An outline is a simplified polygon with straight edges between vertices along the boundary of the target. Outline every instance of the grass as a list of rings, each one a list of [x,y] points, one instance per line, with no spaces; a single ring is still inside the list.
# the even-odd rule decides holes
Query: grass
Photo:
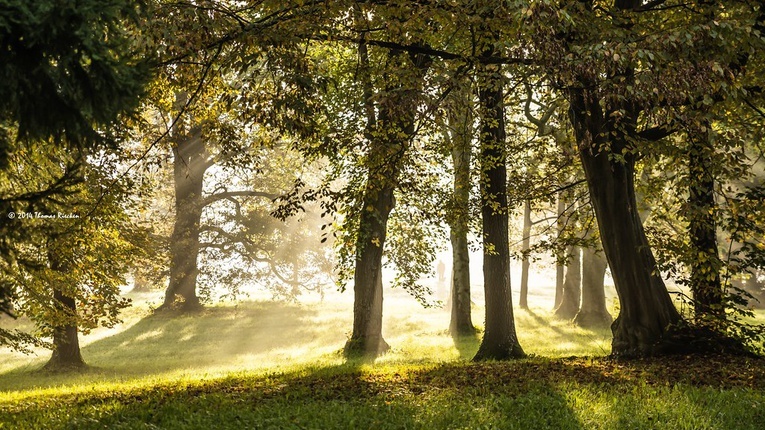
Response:
[[[531,358],[505,363],[469,363],[478,346],[478,338],[452,339],[445,330],[449,313],[442,309],[423,309],[411,300],[395,292],[386,297],[385,337],[394,349],[374,363],[346,362],[339,353],[352,325],[349,297],[323,303],[295,304],[258,301],[212,307],[197,315],[176,317],[150,314],[145,296],[135,296],[137,305],[127,313],[123,325],[82,338],[83,355],[92,368],[82,373],[62,375],[37,371],[48,357],[46,352],[36,358],[0,353],[0,428],[27,429],[60,429],[315,428],[376,428],[639,429],[756,429],[765,421],[765,364],[759,360],[710,357],[676,357],[623,363],[607,359],[610,337],[608,330],[590,331],[551,318],[549,310],[540,305],[529,311],[515,310],[520,342]],[[475,308],[475,321],[482,320],[482,309]]]

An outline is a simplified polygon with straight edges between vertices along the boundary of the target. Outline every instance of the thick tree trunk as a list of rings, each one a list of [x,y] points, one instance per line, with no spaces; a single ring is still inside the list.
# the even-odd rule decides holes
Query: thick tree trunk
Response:
[[[390,348],[382,336],[383,299],[382,282],[382,259],[387,230],[387,221],[394,204],[392,182],[378,190],[374,189],[375,179],[370,175],[360,223],[361,229],[356,245],[357,259],[354,276],[354,320],[352,336],[345,345],[345,355],[351,357],[361,356],[373,358],[385,352]],[[392,175],[396,169],[390,166],[392,170],[388,173]]]
[[[54,286],[53,294],[54,304],[61,313],[65,315],[65,322],[63,324],[53,327],[53,352],[51,357],[44,367],[45,370],[56,371],[66,371],[82,369],[87,366],[82,357],[79,344],[77,323],[72,322],[76,320],[76,302],[74,298],[68,296],[62,291]],[[65,270],[53,255],[51,258],[51,270],[61,271]]]
[[[662,344],[670,327],[680,322],[681,318],[675,307],[659,274],[653,254],[641,222],[635,197],[634,156],[628,152],[623,154],[623,161],[613,156],[627,146],[628,139],[613,127],[608,127],[596,99],[592,98],[583,90],[574,90],[571,99],[571,121],[576,131],[579,152],[590,192],[590,197],[597,219],[602,243],[620,301],[620,313],[611,327],[614,335],[611,353],[618,356],[635,356],[660,354],[672,346]],[[622,124],[620,130],[630,125]]]
[[[556,262],[556,280],[554,302],[553,309],[557,309],[560,306],[563,295],[565,269],[564,265]],[[557,210],[557,218],[556,222],[557,232],[557,238],[562,236],[565,224],[565,211],[566,205],[563,191],[558,193]]]
[[[382,337],[382,311],[383,307],[382,274],[382,260],[387,231],[388,217],[395,204],[394,195],[403,158],[415,132],[416,102],[419,95],[419,87],[431,63],[428,57],[417,55],[405,56],[399,52],[390,52],[389,61],[399,63],[400,69],[409,71],[412,75],[387,80],[392,86],[387,87],[382,101],[378,103],[379,116],[375,119],[371,88],[367,85],[365,91],[368,120],[366,137],[370,140],[371,149],[367,161],[369,171],[363,196],[356,250],[356,263],[354,275],[354,317],[353,332],[344,349],[345,357],[358,357],[373,358],[390,348]],[[363,64],[368,67],[368,57],[365,43],[359,46]],[[403,86],[402,81],[412,85]]]
[[[721,262],[718,253],[715,216],[716,205],[714,197],[714,178],[710,170],[711,159],[714,149],[710,143],[709,123],[705,122],[701,126],[693,127],[693,131],[689,133],[689,187],[688,216],[692,255],[690,259],[691,273],[691,289],[693,294],[696,323],[718,326],[725,320],[724,295],[720,275]]]
[[[581,300],[581,248],[574,246],[567,247],[567,263],[562,295],[560,303],[554,314],[557,318],[569,320],[573,319],[579,311]]]
[[[530,264],[529,259],[531,224],[531,204],[530,200],[524,200],[524,208],[522,234],[522,267],[519,304],[521,309],[528,309],[528,288]]]
[[[470,91],[461,91],[454,104],[450,106],[448,135],[452,148],[451,152],[454,168],[453,197],[454,204],[453,213],[449,220],[450,226],[450,237],[452,248],[452,278],[450,299],[451,311],[451,316],[449,329],[452,336],[466,336],[475,334],[476,330],[472,322],[471,307],[470,280],[468,237],[469,225],[469,201],[471,184],[470,177],[471,143],[473,135],[473,118],[471,114],[470,99]]]
[[[481,117],[481,132],[480,136],[481,156],[481,189],[483,245],[484,249],[483,260],[484,286],[486,305],[485,332],[481,344],[473,360],[501,360],[525,356],[516,336],[513,312],[510,280],[508,222],[505,128],[502,76],[500,66],[485,66],[479,83],[479,97]]]
[[[187,311],[197,310],[202,306],[197,295],[197,279],[198,273],[197,260],[200,248],[199,236],[202,208],[203,177],[207,168],[207,153],[198,130],[194,130],[190,136],[177,140],[173,149],[174,160],[175,221],[170,246],[171,257],[169,283],[162,308],[176,307],[176,300],[181,298],[180,309]]]
[[[570,119],[576,133],[578,147],[599,229],[601,240],[615,284],[620,302],[620,313],[612,326],[613,335],[612,354],[619,356],[635,356],[661,354],[674,348],[666,335],[672,326],[681,322],[681,318],[671,299],[661,278],[639,216],[634,185],[634,153],[621,150],[629,148],[635,134],[635,117],[614,116],[603,110],[594,92],[582,89],[572,89],[569,94],[570,110]],[[614,123],[616,117],[621,118],[619,124]]]
[[[588,328],[597,328],[609,326],[614,320],[607,310],[605,296],[604,279],[607,267],[607,261],[602,252],[595,248],[587,248],[582,249],[582,300],[581,307],[574,320],[574,324]]]
[[[87,367],[81,355],[78,337],[78,330],[76,324],[70,323],[54,328],[53,335],[53,352],[51,357],[44,367],[44,369],[54,371],[64,371],[81,369]],[[72,314],[76,313],[76,304],[74,299],[66,296],[58,290],[54,290],[54,299],[59,307],[67,313]]]

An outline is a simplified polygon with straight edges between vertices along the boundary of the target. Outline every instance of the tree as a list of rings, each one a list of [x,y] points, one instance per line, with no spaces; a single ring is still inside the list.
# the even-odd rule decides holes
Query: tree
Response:
[[[560,258],[556,258],[556,279],[553,309],[557,309],[560,305],[562,301],[565,277],[565,265],[561,263]],[[558,195],[556,209],[557,216],[556,218],[557,236],[561,237],[565,228],[565,202],[563,198],[563,192],[559,192]]]
[[[708,120],[695,120],[687,135],[689,141],[688,150],[689,180],[688,195],[689,215],[689,233],[692,249],[697,253],[691,264],[690,283],[694,299],[695,316],[698,322],[711,318],[719,320],[725,318],[724,292],[720,274],[722,263],[718,254],[715,194],[715,180],[711,165],[714,150],[711,140],[711,125]]]
[[[452,277],[450,299],[451,306],[450,333],[454,336],[474,335],[476,330],[472,323],[471,312],[468,234],[470,226],[470,191],[472,187],[470,169],[473,133],[473,119],[471,102],[472,96],[468,88],[457,91],[448,107],[448,128],[445,134],[447,145],[450,149],[454,172],[451,216],[448,220],[450,228],[450,238],[452,249]]]
[[[531,220],[531,200],[525,199],[523,206],[522,246],[522,270],[520,290],[520,295],[519,308],[528,310],[528,289],[530,262],[529,260],[530,244],[532,221]]]
[[[574,324],[588,328],[609,326],[613,320],[607,308],[605,293],[604,279],[608,263],[600,247],[596,244],[582,248],[582,273],[581,306],[573,320]],[[588,239],[594,239],[594,226],[587,227]]]
[[[686,108],[700,101],[714,102],[713,97],[725,98],[731,83],[723,76],[736,77],[747,49],[759,40],[750,38],[753,22],[760,26],[760,12],[743,3],[730,5],[729,13],[720,15],[714,6],[703,4],[693,5],[698,14],[677,13],[673,8],[663,8],[663,2],[619,1],[606,9],[589,1],[567,4],[558,16],[567,16],[553,26],[540,45],[549,44],[537,54],[552,54],[544,59],[551,82],[565,93],[569,103],[569,117],[574,130],[604,248],[620,300],[620,314],[612,327],[614,334],[612,354],[626,356],[659,354],[696,347],[677,335],[682,321],[666,290],[639,216],[634,184],[635,165],[639,158],[657,148],[651,144],[673,133],[677,125],[671,119]],[[718,19],[726,19],[724,36],[710,29],[719,24]],[[642,41],[634,45],[624,44],[625,40]],[[729,65],[731,73],[726,75],[722,65]],[[579,56],[584,51],[595,55]]]
[[[16,139],[48,141],[52,137],[56,143],[87,146],[105,142],[102,126],[111,124],[119,114],[135,106],[146,76],[146,64],[138,59],[132,40],[138,31],[136,18],[139,12],[135,2],[88,0],[75,5],[65,5],[52,1],[29,2],[13,0],[5,3],[0,16],[0,52],[0,62],[5,83],[0,90],[0,117],[5,124],[14,124],[13,129],[5,129],[0,137],[0,167],[6,167],[11,142],[15,138],[7,133],[14,129]]]
[[[253,199],[274,200],[287,189],[297,173],[291,172],[280,178],[258,178],[261,173],[269,169],[264,160],[268,155],[288,160],[281,148],[293,143],[296,138],[311,139],[314,132],[315,90],[320,83],[308,66],[301,39],[293,39],[294,30],[284,28],[295,18],[289,11],[301,16],[300,8],[272,2],[262,2],[252,7],[233,5],[224,8],[192,3],[159,2],[157,24],[153,42],[165,55],[160,74],[152,86],[151,102],[144,107],[150,117],[148,150],[161,143],[172,156],[175,216],[172,233],[168,239],[168,284],[162,309],[177,307],[184,311],[197,310],[210,289],[199,283],[212,275],[225,276],[233,296],[239,282],[255,276],[247,271],[263,273],[254,266],[266,265],[270,274],[278,277],[275,249],[263,236],[279,234],[279,227],[269,221],[270,231],[252,233],[251,223],[263,221],[258,217],[274,208],[252,203]],[[211,266],[223,259],[235,260],[235,269],[226,273]],[[244,21],[252,24],[243,28]]]
[[[86,367],[80,351],[78,331],[76,299],[65,292],[67,288],[57,285],[50,285],[53,292],[53,307],[64,316],[62,319],[67,322],[57,322],[53,324],[53,351],[50,360],[46,363],[45,368],[54,371],[64,369],[78,369]],[[62,261],[57,254],[56,245],[53,250],[49,252],[49,263],[51,271],[55,274],[62,275],[61,278],[66,279],[65,275],[70,269]]]
[[[380,102],[375,106],[370,98],[365,101],[369,117],[366,132],[370,139],[370,150],[367,160],[368,175],[364,188],[362,208],[359,218],[359,230],[355,248],[357,261],[354,273],[354,321],[352,334],[345,347],[346,355],[374,356],[390,348],[382,337],[382,256],[387,232],[386,228],[389,215],[394,205],[393,195],[401,168],[400,163],[414,133],[418,87],[408,82],[414,77],[415,85],[422,80],[430,65],[430,60],[426,56],[408,55],[400,52],[390,51],[387,61],[400,67],[391,71]],[[366,45],[362,43],[359,48],[362,62],[369,58],[364,52]],[[396,76],[395,73],[405,73],[411,76]]]
[[[565,279],[563,285],[561,298],[559,306],[555,310],[554,315],[558,318],[569,320],[573,319],[579,310],[581,305],[582,262],[581,258],[582,248],[575,245],[568,245],[566,248],[567,259],[566,264]]]
[[[484,337],[473,360],[500,360],[521,357],[525,355],[519,343],[515,330],[510,283],[507,186],[505,113],[503,99],[504,79],[500,65],[482,64],[478,71],[478,99],[480,119],[480,135],[479,139],[481,171],[480,185],[483,244],[483,258],[484,288],[486,303]],[[489,58],[496,53],[494,44],[499,40],[499,33],[484,28],[482,53],[485,58]]]
[[[206,171],[214,164],[201,131],[201,126],[192,124],[187,130],[179,119],[174,125],[172,152],[173,152],[173,181],[175,193],[175,220],[170,242],[170,251],[169,282],[162,307],[172,307],[176,300],[176,295],[183,299],[182,310],[191,311],[201,308],[201,304],[197,295],[197,280],[198,272],[197,261],[200,248],[200,225],[203,208],[203,183]],[[176,94],[176,103],[184,107],[187,103],[185,94]]]
[[[11,288],[17,298],[16,310],[36,323],[40,336],[52,338],[53,354],[45,369],[68,370],[86,366],[79,351],[78,332],[86,333],[98,326],[112,326],[118,322],[118,312],[130,303],[120,296],[120,289],[133,257],[138,254],[145,234],[129,221],[132,202],[128,193],[134,186],[129,176],[120,175],[118,158],[106,152],[86,157],[83,153],[39,148],[17,150],[8,160],[16,173],[11,184],[20,192],[50,188],[50,183],[59,184],[55,194],[31,200],[24,210],[18,211],[17,226],[28,232],[28,236],[16,242],[12,251],[13,261],[3,265],[0,274],[3,283]]]
[[[577,207],[577,200],[572,186],[561,193],[561,199],[564,203],[564,211],[562,215],[563,228],[558,238],[565,250],[565,277],[561,288],[560,301],[554,312],[555,316],[562,319],[571,320],[577,313],[581,304],[581,283],[582,279],[581,260],[581,245],[576,243],[579,213],[582,209]]]
[[[90,0],[69,6],[50,1],[29,2],[21,1],[6,1],[0,14],[0,72],[5,79],[0,91],[0,174],[7,181],[10,154],[22,141],[28,144],[43,142],[45,147],[93,148],[111,141],[109,131],[119,115],[135,106],[147,76],[147,68],[133,42],[140,30],[135,24],[139,12],[134,2]],[[5,190],[0,197],[0,210],[4,214],[0,226],[0,235],[6,238],[0,245],[0,251],[6,264],[13,264],[13,241],[29,234],[7,220],[6,215],[15,210],[21,202],[49,196],[57,190],[55,182],[52,188],[21,196],[13,190]],[[11,315],[12,292],[4,286],[0,288],[0,311]],[[8,338],[4,330],[0,335],[0,342],[10,341],[19,346],[18,337]]]
[[[533,165],[526,171],[527,181],[534,174],[543,176],[527,187],[537,189],[555,189],[548,192],[548,197],[556,196],[556,210],[554,218],[556,222],[556,237],[550,244],[542,244],[541,248],[552,248],[556,261],[556,283],[553,310],[560,309],[564,295],[566,266],[565,262],[570,261],[571,250],[565,244],[571,241],[566,234],[570,229],[572,215],[571,206],[574,205],[572,189],[577,183],[569,181],[571,177],[575,177],[573,161],[575,157],[571,134],[561,124],[560,114],[561,100],[552,94],[541,93],[536,95],[529,75],[524,82],[526,97],[524,101],[524,115],[529,124],[525,127],[533,128],[538,139],[550,139],[554,149],[552,154],[538,150],[539,155],[532,158]],[[535,224],[544,220],[532,222],[530,200],[524,201],[524,223],[523,232],[524,248],[529,246],[526,232]],[[522,279],[521,288],[521,300],[525,298],[524,288],[528,287]],[[524,272],[528,276],[526,251],[523,256],[526,260],[523,266]],[[552,99],[546,103],[537,99],[545,96]],[[539,114],[535,117],[532,105],[538,106]],[[540,172],[539,164],[547,164],[546,168]],[[547,144],[537,145],[537,148],[545,148]],[[576,294],[568,295],[573,299]]]

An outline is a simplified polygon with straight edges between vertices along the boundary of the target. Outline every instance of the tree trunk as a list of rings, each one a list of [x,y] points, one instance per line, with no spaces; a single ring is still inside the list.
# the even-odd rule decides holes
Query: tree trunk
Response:
[[[573,319],[579,311],[581,300],[581,248],[574,246],[569,246],[567,249],[567,263],[562,295],[560,303],[554,314],[557,318],[569,320]]]
[[[191,311],[202,308],[197,292],[197,279],[198,273],[197,260],[200,248],[199,236],[202,208],[203,177],[207,168],[207,154],[199,130],[195,129],[190,136],[178,139],[173,149],[174,157],[173,169],[174,173],[175,208],[175,221],[170,246],[171,257],[169,283],[162,308],[174,307],[179,297],[182,301],[179,306],[182,310]]]
[[[60,289],[53,285],[53,292],[54,306],[65,316],[63,324],[59,325],[53,327],[53,352],[49,361],[45,365],[43,369],[53,371],[65,371],[83,369],[87,366],[82,357],[79,345],[78,332],[76,321],[76,302],[74,298],[68,296]],[[63,271],[65,270],[55,256],[50,254],[51,269],[55,271]]]
[[[715,216],[716,205],[714,197],[714,178],[710,170],[711,158],[714,151],[710,140],[709,123],[705,120],[699,126],[693,127],[688,136],[689,140],[689,229],[692,254],[690,258],[691,273],[690,284],[693,296],[696,323],[713,325],[717,328],[725,320],[724,295],[720,275],[721,262],[718,253]]]
[[[597,328],[610,326],[613,320],[607,309],[605,295],[604,279],[607,267],[607,261],[602,252],[595,248],[588,247],[582,250],[582,301],[580,309],[573,321],[576,325],[588,328]]]
[[[382,279],[382,259],[387,230],[387,221],[394,204],[393,193],[393,184],[384,185],[378,190],[374,190],[375,176],[370,174],[360,222],[360,233],[356,244],[357,258],[354,276],[354,319],[352,336],[345,345],[345,353],[349,358],[358,356],[373,358],[385,352],[390,348],[383,338],[382,333],[383,302]],[[390,165],[392,178],[396,169]]]
[[[354,275],[354,321],[352,334],[344,348],[345,357],[358,357],[373,358],[390,348],[382,337],[382,311],[383,307],[382,276],[382,260],[389,215],[395,204],[394,195],[402,161],[415,131],[416,105],[420,85],[432,61],[428,57],[420,55],[405,56],[399,52],[390,51],[389,61],[410,72],[410,76],[385,80],[394,84],[386,88],[384,96],[377,106],[379,117],[375,119],[371,88],[365,83],[365,94],[368,119],[366,136],[370,142],[370,152],[367,159],[368,173],[360,214],[359,231],[356,243],[356,263]],[[368,70],[368,56],[363,41],[359,48],[366,74]],[[401,82],[407,82],[412,85],[404,86]]]
[[[528,288],[530,264],[529,259],[531,225],[531,204],[530,200],[524,200],[524,209],[522,235],[522,267],[519,305],[521,309],[528,309]]]
[[[560,306],[563,295],[565,266],[559,262],[556,262],[556,283],[554,303],[553,309],[556,309]],[[564,196],[564,192],[558,192],[556,228],[557,226],[557,237],[559,238],[562,236],[565,224],[565,211],[566,205]]]
[[[500,65],[485,66],[479,79],[479,97],[481,117],[480,149],[481,153],[481,192],[483,245],[484,249],[483,260],[484,286],[486,305],[485,330],[483,339],[473,360],[501,360],[525,356],[516,336],[513,313],[510,278],[508,222],[505,126],[502,77]]]
[[[573,89],[569,91],[570,119],[576,133],[580,157],[583,165],[592,203],[596,216],[603,247],[613,276],[620,303],[620,313],[612,327],[613,336],[612,354],[618,356],[636,356],[660,354],[672,348],[665,336],[672,326],[681,322],[681,318],[672,301],[661,278],[639,216],[634,187],[634,153],[623,150],[635,139],[635,120],[628,117],[615,124],[615,115],[603,111],[596,96],[586,89]]]
[[[469,205],[470,190],[471,186],[470,175],[471,145],[473,125],[473,118],[471,114],[470,99],[470,91],[460,91],[458,96],[450,107],[449,112],[449,130],[446,135],[451,144],[451,152],[454,168],[453,197],[454,206],[449,220],[453,262],[452,261],[451,308],[451,316],[449,329],[452,336],[466,336],[475,334],[476,330],[472,322],[471,307],[468,237],[470,212]]]

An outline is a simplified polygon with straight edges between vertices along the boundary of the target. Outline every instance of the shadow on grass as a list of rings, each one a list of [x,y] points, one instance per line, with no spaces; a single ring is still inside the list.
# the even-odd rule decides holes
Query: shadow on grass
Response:
[[[16,428],[24,428],[36,419],[47,419],[46,414],[59,417],[57,422],[67,428],[127,428],[153,426],[161,428],[372,428],[376,429],[503,428],[536,428],[579,429],[583,427],[564,394],[549,379],[536,377],[536,365],[528,361],[473,364],[457,363],[426,369],[401,369],[395,372],[377,372],[368,370],[362,363],[353,361],[341,365],[309,368],[286,374],[261,377],[232,377],[190,384],[159,386],[126,392],[94,393],[66,398],[50,410],[43,405],[27,405],[9,417]],[[56,408],[67,409],[67,415],[57,414]]]
[[[625,362],[603,359],[558,359],[534,358],[503,362],[473,363],[457,362],[422,368],[400,368],[376,371],[359,362],[350,362],[339,365],[307,367],[286,373],[261,376],[238,375],[210,380],[187,382],[170,382],[123,391],[104,390],[59,397],[53,403],[44,398],[27,400],[15,406],[0,406],[0,422],[7,422],[13,428],[33,428],[36,423],[53,422],[64,428],[142,428],[151,426],[168,429],[183,428],[405,428],[424,429],[457,428],[580,429],[594,427],[609,429],[700,428],[757,428],[765,417],[765,410],[756,406],[765,400],[762,388],[765,362],[746,359],[703,358],[689,363],[685,356],[665,359]],[[751,385],[754,390],[738,390]]]

